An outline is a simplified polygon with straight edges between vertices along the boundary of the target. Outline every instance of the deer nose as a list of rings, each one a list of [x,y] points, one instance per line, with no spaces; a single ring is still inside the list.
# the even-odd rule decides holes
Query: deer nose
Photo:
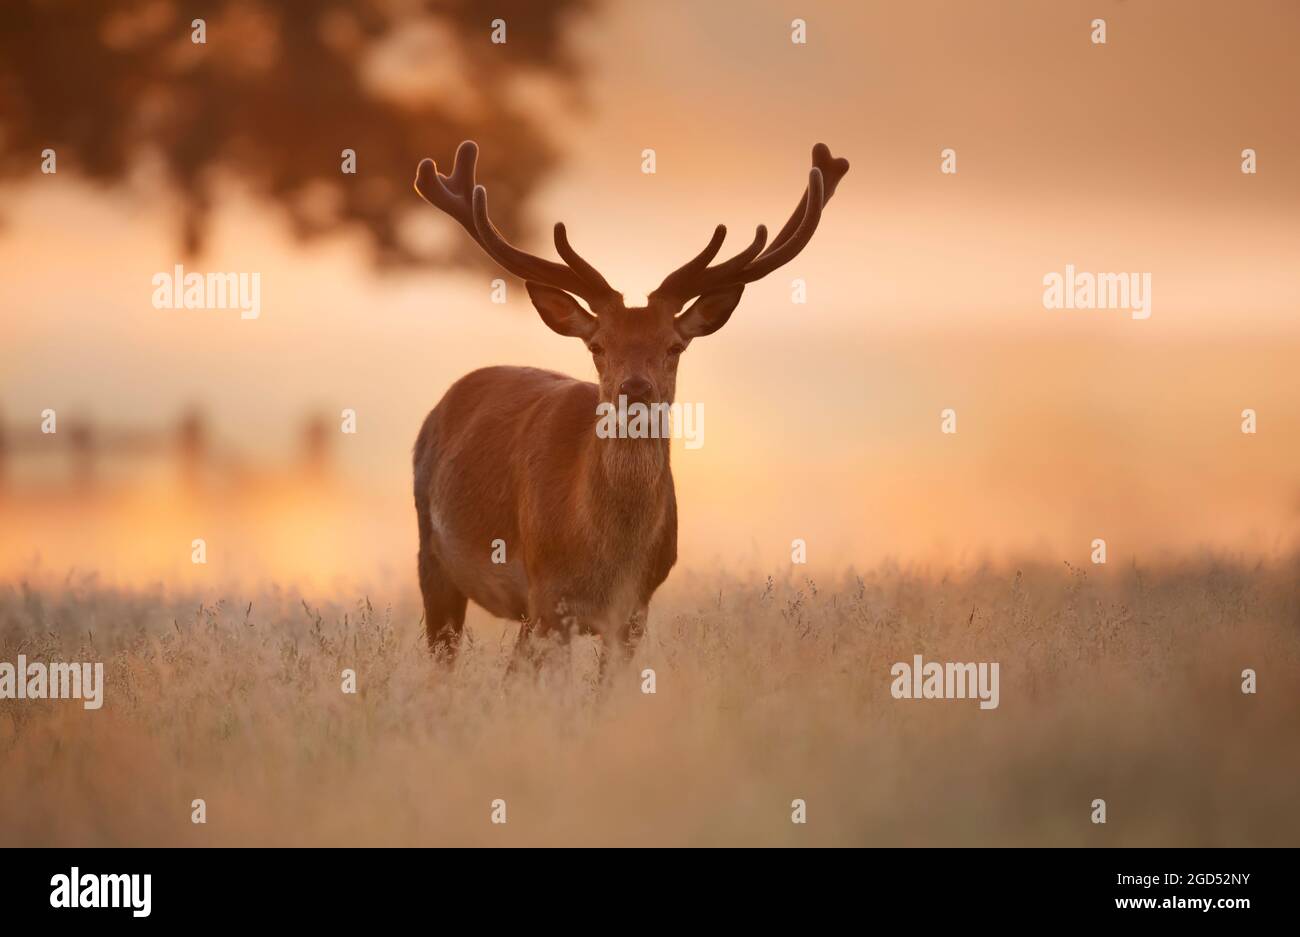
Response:
[[[640,377],[634,377],[623,381],[619,387],[619,394],[626,397],[629,403],[636,402],[649,403],[653,390],[653,385],[647,380]]]

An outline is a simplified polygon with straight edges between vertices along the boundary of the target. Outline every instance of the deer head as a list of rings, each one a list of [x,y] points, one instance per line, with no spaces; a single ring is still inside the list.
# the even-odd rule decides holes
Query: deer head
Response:
[[[507,242],[488,217],[487,190],[475,181],[478,146],[468,140],[458,147],[450,176],[439,173],[432,159],[420,162],[414,187],[426,201],[453,217],[500,267],[525,280],[530,297],[546,325],[557,333],[582,339],[591,353],[600,378],[600,399],[615,403],[621,394],[630,402],[673,402],[678,359],[693,339],[714,333],[728,321],[746,286],[794,259],[811,240],[824,207],[850,166],[844,158],[833,158],[827,145],[818,143],[813,149],[808,184],[797,208],[769,245],[766,227],[760,224],[750,245],[730,259],[711,265],[726,238],[726,227],[718,225],[708,245],[696,256],[668,276],[649,296],[645,307],[628,307],[601,274],[570,246],[563,223],[554,225],[555,246],[564,264],[525,253]],[[590,311],[577,302],[575,296],[585,300]]]

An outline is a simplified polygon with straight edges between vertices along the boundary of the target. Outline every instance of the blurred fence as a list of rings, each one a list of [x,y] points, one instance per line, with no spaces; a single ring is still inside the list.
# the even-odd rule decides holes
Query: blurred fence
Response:
[[[0,419],[0,492],[10,493],[29,484],[87,492],[104,484],[107,477],[156,475],[156,469],[169,465],[177,483],[190,491],[199,491],[209,484],[239,481],[270,473],[295,475],[307,479],[322,481],[333,475],[334,465],[329,424],[321,414],[309,414],[301,420],[296,460],[278,469],[250,462],[237,451],[217,444],[210,422],[200,410],[187,410],[172,426],[132,426],[110,425],[73,417],[57,419],[54,432],[44,432],[39,419],[22,422]]]

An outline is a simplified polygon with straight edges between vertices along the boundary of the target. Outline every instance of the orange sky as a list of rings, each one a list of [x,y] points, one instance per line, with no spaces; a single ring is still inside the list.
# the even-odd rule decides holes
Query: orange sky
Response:
[[[1270,552],[1294,543],[1300,502],[1300,328],[1300,131],[1294,117],[1300,8],[1292,3],[917,3],[876,6],[806,2],[613,4],[575,34],[589,71],[590,109],[555,122],[568,161],[532,206],[538,229],[564,219],[574,245],[632,298],[698,250],[719,221],[742,243],[759,221],[779,227],[800,195],[812,142],[823,140],[853,164],[806,253],[750,289],[726,330],[694,344],[682,363],[678,397],[705,405],[705,447],[674,450],[685,566],[785,563],[792,537],[807,538],[811,560],[834,567],[891,556],[956,562],[1015,554],[1084,562],[1093,536],[1107,537],[1114,561],[1210,547]],[[231,185],[206,255],[178,257],[170,208],[142,179],[131,193],[96,193],[62,171],[6,193],[1,234],[0,416],[34,424],[45,406],[115,424],[169,424],[188,403],[205,405],[222,440],[259,465],[288,461],[304,409],[358,409],[360,433],[335,442],[343,471],[338,492],[318,501],[273,488],[239,510],[185,512],[154,487],[115,496],[112,506],[58,510],[13,486],[0,500],[6,518],[1,567],[100,568],[122,577],[187,574],[190,527],[222,528],[229,571],[321,579],[405,568],[416,538],[409,503],[409,450],[420,420],[454,378],[482,364],[525,363],[591,376],[582,345],[546,331],[514,280],[510,305],[490,304],[487,273],[377,278],[347,236],[306,250],[288,240],[281,223]],[[196,269],[262,272],[262,318],[241,322],[237,312],[153,310],[150,277],[180,261]],[[1141,322],[1118,310],[1044,310],[1042,276],[1069,263],[1082,270],[1151,272],[1154,314]],[[939,411],[957,409],[958,435],[939,434]],[[429,210],[435,236],[461,236],[460,228]],[[808,45],[789,43],[792,16],[808,21]],[[790,278],[807,279],[808,304],[790,304]],[[1092,18],[1107,18],[1108,44],[1089,43]],[[1242,148],[1258,150],[1259,174],[1239,172]],[[942,148],[957,150],[957,175],[938,172]],[[1240,433],[1240,412],[1258,410],[1258,435]],[[640,173],[643,148],[657,149],[657,174]],[[520,89],[547,107],[546,88]]]

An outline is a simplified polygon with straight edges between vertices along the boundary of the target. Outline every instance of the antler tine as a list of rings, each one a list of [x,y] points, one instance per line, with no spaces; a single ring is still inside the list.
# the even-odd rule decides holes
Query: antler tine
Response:
[[[696,258],[664,280],[652,295],[657,296],[671,296],[682,300],[714,288],[714,284],[724,284],[741,271],[759,255],[766,243],[767,235],[766,227],[760,224],[750,245],[728,260],[711,267],[706,265],[717,252],[726,231],[725,226],[719,225],[709,246]]]
[[[534,256],[518,249],[508,242],[490,220],[487,210],[487,192],[483,185],[475,185],[472,197],[473,222],[479,243],[489,255],[508,271],[524,279],[547,284],[587,298],[599,293],[582,280],[575,271],[565,265]]]
[[[725,229],[720,225],[714,239],[702,254],[667,277],[653,295],[667,295],[683,300],[731,285],[740,285],[759,279],[791,260],[807,245],[818,225],[822,211],[849,167],[848,160],[833,157],[826,144],[818,143],[813,149],[808,185],[795,211],[765,250],[766,228],[760,225],[753,243],[748,248],[729,260],[711,267],[706,264],[717,252]]]
[[[461,143],[454,157],[452,172],[449,178],[450,188],[454,193],[467,196],[471,193],[476,183],[476,167],[478,155],[478,147],[475,142],[466,140]]]
[[[463,144],[457,152],[451,176],[444,176],[438,172],[435,161],[428,158],[420,161],[414,185],[417,192],[428,202],[454,218],[477,240],[477,234],[474,228],[468,189],[461,188],[467,177],[471,184],[474,176],[474,164],[477,154],[473,144]]]
[[[843,158],[833,158],[828,146],[823,143],[817,143],[812,150],[812,160],[815,167],[821,170],[824,187],[824,203],[829,201],[842,178],[849,169],[849,162]],[[784,244],[800,224],[806,213],[808,193],[807,188],[799,204],[778,234],[767,248],[767,253],[771,253]]]
[[[562,222],[557,222],[554,227],[554,239],[557,250],[567,265],[577,273],[580,278],[605,291],[613,292],[613,289],[599,272],[573,249],[568,242],[565,226]]]
[[[477,144],[466,140],[458,147],[450,176],[439,173],[434,160],[425,158],[418,166],[415,187],[421,197],[459,222],[490,257],[509,272],[524,279],[542,283],[568,291],[593,302],[615,292],[593,267],[569,247],[560,225],[557,231],[557,247],[568,265],[540,258],[520,250],[509,243],[490,220],[487,210],[487,196],[485,187],[476,183]]]
[[[711,239],[702,251],[685,264],[668,275],[651,295],[675,295],[682,289],[689,289],[689,283],[703,271],[719,251],[725,239],[727,231],[725,225],[718,224]]]
[[[450,215],[478,239],[473,223],[470,199],[470,195],[474,186],[478,147],[471,141],[465,141],[457,148],[450,177],[438,173],[435,160],[425,158],[418,166],[415,184],[416,191],[427,201]]]
[[[746,268],[762,251],[767,242],[767,227],[761,224],[757,226],[754,238],[749,246],[731,259],[707,269],[701,275],[701,286],[706,290],[714,288],[714,285],[724,285],[730,282]]]
[[[740,273],[740,282],[748,283],[761,278],[791,260],[807,245],[818,225],[825,202],[823,177],[820,169],[814,166],[810,171],[807,195],[804,200],[805,208],[802,218],[794,232],[782,242],[777,242],[751,264],[747,265]]]

